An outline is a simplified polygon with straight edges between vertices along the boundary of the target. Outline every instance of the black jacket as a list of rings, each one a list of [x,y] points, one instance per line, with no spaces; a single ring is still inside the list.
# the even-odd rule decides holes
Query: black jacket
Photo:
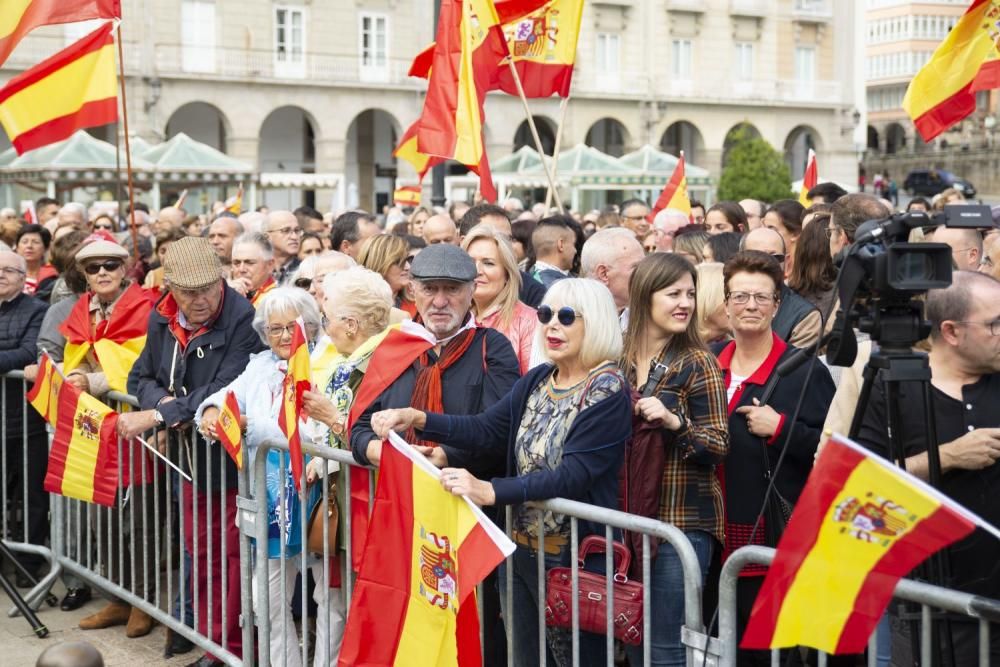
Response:
[[[42,301],[24,294],[19,294],[15,298],[0,305],[0,374],[15,370],[20,370],[37,361],[37,351],[36,342],[47,307]],[[27,388],[21,380],[4,380],[6,397],[4,409],[6,414],[6,431],[9,442],[13,435],[20,436],[25,413],[27,413],[29,433],[44,432],[44,422],[34,409],[24,407],[24,395]]]
[[[782,285],[781,303],[772,323],[772,329],[782,340],[787,341],[798,324],[816,308],[813,304],[792,290],[786,285]]]
[[[478,328],[466,353],[442,374],[442,401],[445,413],[455,415],[474,415],[483,412],[501,400],[511,389],[519,377],[519,365],[509,340],[499,332],[488,328]],[[369,464],[366,454],[367,444],[376,437],[371,427],[371,416],[380,410],[410,407],[420,361],[416,361],[368,407],[351,429],[350,442],[356,460],[365,465]],[[484,452],[472,452],[444,446],[451,467],[467,468],[479,478],[489,478],[505,471],[505,453],[501,448]]]

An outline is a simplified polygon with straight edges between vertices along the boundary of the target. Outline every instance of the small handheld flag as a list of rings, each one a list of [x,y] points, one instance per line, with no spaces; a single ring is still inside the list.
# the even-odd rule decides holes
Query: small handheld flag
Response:
[[[224,447],[235,463],[238,469],[243,470],[243,450],[241,420],[239,405],[234,393],[230,391],[227,393],[216,424],[216,433]]]
[[[678,161],[672,174],[647,218],[651,223],[659,211],[670,208],[684,213],[691,217],[691,206],[687,188],[684,152],[681,150]]]
[[[814,149],[809,149],[806,169],[804,174],[799,196],[799,203],[808,208],[811,204],[811,199],[806,195],[810,190],[818,184],[818,169],[816,155]]]
[[[292,471],[297,491],[301,492],[301,479],[304,467],[299,422],[303,412],[303,393],[311,389],[311,366],[304,321],[300,318],[296,320],[292,335],[291,348],[286,375],[283,382],[282,403],[279,412],[279,426],[288,439]]]
[[[35,382],[30,390],[26,393],[26,398],[36,411],[54,428],[57,422],[59,395],[64,378],[47,352],[43,351],[40,360]]]

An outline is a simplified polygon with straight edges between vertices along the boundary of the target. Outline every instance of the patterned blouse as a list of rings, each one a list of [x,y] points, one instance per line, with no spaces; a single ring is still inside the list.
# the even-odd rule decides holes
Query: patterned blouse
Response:
[[[528,398],[516,438],[514,455],[517,475],[522,475],[542,470],[554,470],[560,466],[565,440],[578,413],[621,391],[626,381],[612,362],[593,369],[585,379],[569,388],[561,389],[555,387],[552,374],[535,388]],[[521,506],[515,511],[514,526],[517,532],[537,537],[539,509]],[[568,517],[545,510],[543,518],[545,534],[570,536],[570,523]]]

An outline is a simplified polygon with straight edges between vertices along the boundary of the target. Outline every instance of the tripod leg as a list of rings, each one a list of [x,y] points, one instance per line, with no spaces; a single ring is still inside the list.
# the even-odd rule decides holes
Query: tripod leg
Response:
[[[38,638],[45,638],[49,633],[48,628],[40,622],[38,618],[32,609],[28,605],[20,594],[10,582],[6,576],[0,574],[0,585],[17,608],[29,623]]]

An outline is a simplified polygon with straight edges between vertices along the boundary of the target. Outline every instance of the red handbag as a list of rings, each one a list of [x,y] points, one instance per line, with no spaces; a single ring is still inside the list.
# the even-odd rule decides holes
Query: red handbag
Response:
[[[612,546],[616,563],[612,586],[612,624],[614,637],[628,644],[637,645],[642,641],[643,607],[643,588],[641,583],[629,580],[627,574],[630,564],[631,556],[625,545],[619,542],[613,542]],[[606,608],[607,586],[605,576],[582,569],[587,555],[607,552],[607,542],[603,537],[592,535],[583,539],[578,551],[578,586],[579,626],[581,630],[599,634],[606,634]],[[547,572],[546,609],[546,622],[550,627],[572,628],[572,567],[554,567]]]

